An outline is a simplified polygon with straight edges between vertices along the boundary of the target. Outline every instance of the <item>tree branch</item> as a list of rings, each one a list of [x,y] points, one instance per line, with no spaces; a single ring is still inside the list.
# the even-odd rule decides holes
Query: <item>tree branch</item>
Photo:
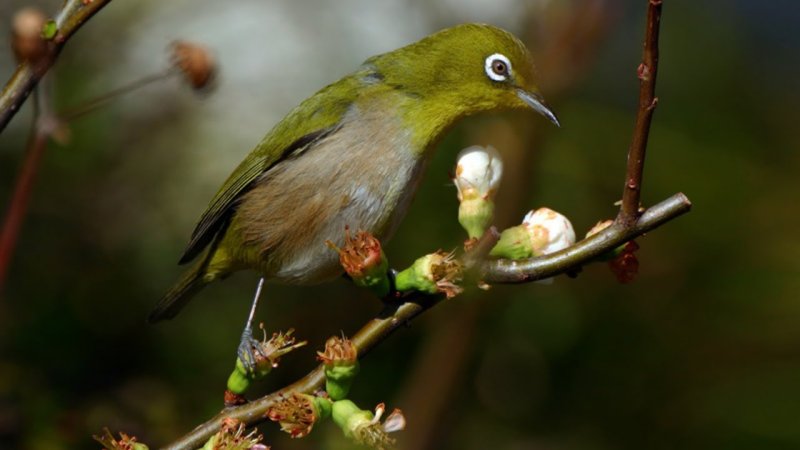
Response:
[[[655,89],[658,64],[658,38],[661,18],[662,0],[649,0],[648,4],[646,28],[642,61],[637,70],[638,77],[640,81],[639,103],[633,136],[628,155],[626,176],[621,207],[617,220],[626,226],[634,223],[639,213],[641,188],[645,157],[652,117],[658,100],[655,96]]]
[[[640,88],[639,107],[632,141],[629,151],[623,200],[617,220],[606,229],[564,250],[544,256],[522,260],[501,260],[484,262],[479,268],[484,281],[491,283],[520,283],[533,281],[561,274],[590,262],[599,256],[689,211],[692,205],[685,195],[678,193],[639,214],[639,204],[645,153],[653,111],[656,103],[655,84],[658,55],[658,36],[661,11],[661,0],[648,0],[647,25],[643,61],[639,68]],[[307,375],[289,386],[247,404],[226,409],[165,448],[169,450],[187,450],[201,447],[218,429],[223,418],[232,417],[251,425],[265,420],[265,413],[282,395],[293,391],[311,393],[324,385],[324,366],[318,366]],[[443,297],[415,294],[401,300],[400,304],[389,305],[376,317],[359,330],[352,338],[361,358],[398,328],[441,301]]]
[[[632,227],[625,228],[615,224],[595,235],[563,251],[525,261],[497,261],[484,264],[483,269],[489,279],[497,283],[515,283],[532,281],[557,275],[588,262],[597,256],[612,250],[622,243],[635,238],[689,211],[691,204],[683,194],[677,194],[648,209]],[[241,406],[225,409],[216,416],[165,448],[171,450],[187,450],[201,447],[209,437],[218,431],[221,421],[227,417],[235,418],[251,425],[266,420],[265,413],[282,395],[292,391],[310,393],[323,387],[325,378],[323,366],[319,366],[304,377],[294,383],[266,396]],[[427,296],[416,294],[403,300],[401,304],[390,305],[358,331],[352,338],[359,352],[359,358],[364,356],[396,330],[441,301],[442,296]],[[518,277],[524,271],[530,271],[523,280]]]
[[[66,42],[86,21],[112,0],[93,0],[89,3],[82,0],[66,0],[64,6],[57,16],[55,22],[58,30],[54,38],[47,43],[47,51],[42,57],[32,61],[22,62],[6,84],[0,94],[0,132],[2,132],[13,117],[19,110],[39,81],[53,65]]]

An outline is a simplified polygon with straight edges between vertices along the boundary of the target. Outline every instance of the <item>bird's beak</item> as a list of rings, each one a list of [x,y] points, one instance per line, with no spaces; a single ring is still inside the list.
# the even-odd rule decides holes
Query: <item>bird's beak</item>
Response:
[[[522,100],[533,109],[543,115],[555,125],[561,127],[557,117],[547,105],[541,95],[537,93],[531,93],[522,89],[517,89],[517,94],[521,100]]]

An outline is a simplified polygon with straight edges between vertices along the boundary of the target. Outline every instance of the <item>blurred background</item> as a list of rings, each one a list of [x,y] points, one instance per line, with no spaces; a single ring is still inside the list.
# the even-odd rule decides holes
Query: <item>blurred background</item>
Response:
[[[387,251],[393,266],[402,267],[428,251],[460,245],[455,190],[448,177],[460,147],[492,144],[503,154],[508,172],[499,194],[498,226],[514,225],[532,207],[548,206],[570,216],[580,236],[598,220],[615,216],[638,95],[636,68],[640,60],[646,0],[519,0],[291,1],[142,0],[112,2],[70,41],[50,76],[57,111],[166,67],[168,43],[178,38],[200,42],[213,50],[222,70],[215,92],[199,96],[175,79],[144,88],[70,124],[70,142],[47,148],[0,303],[0,448],[61,449],[98,448],[90,437],[105,426],[135,435],[153,446],[167,444],[217,412],[257,278],[244,272],[206,289],[176,320],[153,327],[144,323],[149,309],[181,272],[176,263],[195,223],[218,186],[264,133],[298,102],[354,68],[370,55],[388,51],[458,22],[481,21],[505,27],[527,41],[537,60],[543,91],[564,125],[558,130],[531,113],[478,117],[463,122],[442,143],[409,215]],[[365,359],[352,396],[365,409],[382,401],[405,410],[409,427],[398,436],[404,449],[800,449],[800,298],[797,172],[800,167],[800,135],[795,124],[800,93],[800,5],[793,1],[664,1],[658,97],[644,182],[643,201],[651,205],[681,190],[695,203],[692,212],[639,239],[641,272],[632,284],[620,285],[604,264],[589,266],[575,280],[560,276],[553,285],[503,286],[446,301],[394,335]],[[343,281],[312,288],[269,287],[257,317],[271,330],[291,328],[311,345],[292,355],[252,395],[274,391],[314,367],[314,353],[332,333],[352,334],[381,307],[377,300]],[[23,155],[32,115],[30,101],[0,136],[0,204],[4,214]],[[259,427],[275,449],[351,449],[332,424],[321,425],[306,439],[291,441],[270,422]],[[15,66],[8,42],[10,18],[20,7],[34,5],[53,15],[60,1],[4,0],[0,4],[0,79],[7,80]]]

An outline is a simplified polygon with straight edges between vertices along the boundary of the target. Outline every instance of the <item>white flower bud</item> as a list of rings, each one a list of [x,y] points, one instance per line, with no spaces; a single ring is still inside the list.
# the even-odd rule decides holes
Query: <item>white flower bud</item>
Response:
[[[502,161],[498,152],[491,146],[484,147],[472,146],[461,151],[458,156],[458,162],[456,168],[454,181],[458,190],[458,197],[460,201],[478,198],[491,199],[498,189],[502,173]]]
[[[493,147],[486,147],[474,146],[463,150],[459,155],[454,182],[458,190],[459,208],[459,222],[472,240],[480,237],[490,225],[493,217],[494,209],[493,198],[498,188],[502,174],[502,162],[498,153]]]
[[[574,244],[576,240],[575,232],[569,220],[561,214],[548,208],[542,208],[530,211],[523,220],[523,226],[527,229],[531,242],[532,250],[535,255],[549,254],[566,248]]]

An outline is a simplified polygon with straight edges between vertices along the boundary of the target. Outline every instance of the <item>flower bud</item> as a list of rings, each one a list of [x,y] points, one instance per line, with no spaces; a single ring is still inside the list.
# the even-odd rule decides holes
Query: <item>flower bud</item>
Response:
[[[493,198],[499,186],[502,174],[502,161],[497,151],[490,146],[485,148],[478,146],[466,148],[459,154],[455,174],[454,182],[456,186],[460,203],[458,217],[459,222],[466,231],[471,239],[479,238],[490,225],[493,218],[494,210]]]
[[[275,333],[268,339],[262,323],[260,326],[264,334],[262,341],[254,348],[255,362],[255,368],[252,372],[248,371],[244,363],[237,358],[236,365],[228,380],[226,398],[237,403],[241,400],[235,396],[244,393],[252,381],[263,378],[274,368],[278,366],[281,357],[297,348],[307,345],[306,341],[297,342],[292,335],[295,330],[291,329],[284,333]]]
[[[339,253],[340,263],[348,275],[357,286],[368,288],[381,298],[389,294],[390,288],[390,282],[388,276],[388,261],[383,251],[379,240],[366,231],[360,231],[352,238],[349,228],[345,227],[345,240],[343,248],[338,248],[331,240],[325,243]]]
[[[14,15],[12,25],[12,38],[11,43],[14,54],[18,62],[35,61],[45,54],[47,47],[46,42],[42,35],[44,25],[47,19],[45,15],[38,9],[32,7],[28,7],[20,10]]]
[[[234,450],[253,450],[260,449],[267,450],[270,448],[261,443],[263,436],[259,434],[254,430],[246,434],[246,428],[244,423],[236,419],[228,417],[223,420],[219,431],[208,440],[201,450],[215,450],[219,449]]]
[[[357,442],[375,449],[388,449],[394,447],[395,441],[388,433],[399,431],[405,428],[406,421],[401,411],[396,408],[386,419],[384,423],[380,422],[386,406],[382,403],[377,406],[374,413],[358,408],[351,400],[341,400],[333,403],[332,416],[335,423],[340,426],[346,436],[351,438]]]
[[[326,341],[325,352],[317,352],[317,359],[321,361],[325,365],[326,385],[326,390],[331,399],[336,400],[340,400],[346,397],[349,391],[353,381],[359,370],[356,348],[350,339],[333,336]]]
[[[522,224],[503,231],[498,242],[489,254],[492,256],[513,259],[520,259],[549,254],[564,249],[575,243],[575,233],[570,221],[564,216],[548,208],[541,208],[529,212],[525,217]]]
[[[447,253],[440,250],[436,252],[417,259],[412,266],[397,274],[395,281],[396,289],[401,292],[418,291],[431,294],[442,293],[451,298],[462,292],[462,288],[457,284],[462,281],[463,269],[462,264],[454,258],[453,253]]]
[[[197,90],[210,89],[217,73],[217,68],[216,63],[210,51],[205,47],[195,43],[184,41],[176,41],[171,44],[171,56],[173,65],[179,69],[183,75],[185,80],[193,89]]]

